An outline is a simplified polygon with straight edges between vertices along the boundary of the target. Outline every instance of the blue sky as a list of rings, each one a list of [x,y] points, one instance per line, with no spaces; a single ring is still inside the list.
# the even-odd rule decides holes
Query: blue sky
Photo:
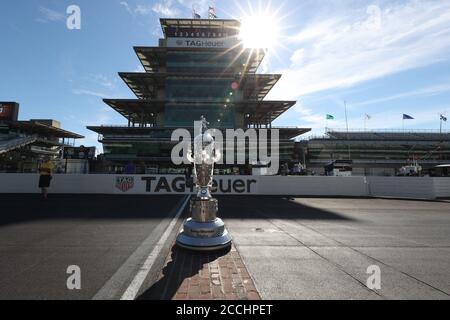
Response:
[[[162,0],[156,1],[134,0],[25,0],[1,0],[0,5],[0,71],[0,101],[18,101],[21,105],[20,118],[53,118],[61,121],[64,128],[83,134],[87,138],[79,143],[95,145],[98,136],[84,128],[88,125],[115,124],[126,124],[126,120],[102,103],[102,98],[134,98],[133,94],[117,75],[118,71],[137,71],[142,69],[132,47],[136,45],[154,47],[161,36],[158,17],[190,17],[192,5],[205,17],[209,4],[215,3],[217,15],[221,18],[241,18],[269,7],[276,17],[281,33],[259,71],[266,73],[282,73],[283,77],[267,98],[299,100],[296,106],[277,120],[277,125],[312,127],[314,134],[322,134],[326,125],[325,114],[333,114],[337,120],[327,122],[329,127],[345,128],[344,99],[348,104],[349,128],[363,128],[365,113],[372,117],[366,124],[367,129],[384,128],[402,128],[402,113],[411,114],[416,119],[405,122],[405,127],[411,129],[439,129],[439,114],[450,116],[450,1],[385,1],[381,0],[367,1],[312,1],[277,1],[199,0]],[[66,25],[66,8],[74,3],[81,8],[81,30],[67,30]]]

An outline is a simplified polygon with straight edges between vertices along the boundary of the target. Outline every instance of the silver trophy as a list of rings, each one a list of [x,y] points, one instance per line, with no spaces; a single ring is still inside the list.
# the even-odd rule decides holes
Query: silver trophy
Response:
[[[198,191],[196,196],[192,199],[190,205],[191,217],[185,222],[183,230],[179,235],[177,239],[177,244],[181,247],[199,251],[218,250],[231,246],[231,237],[226,229],[223,221],[217,217],[218,207],[218,200],[211,197],[211,190],[213,182],[214,163],[220,160],[220,153],[216,150],[214,139],[211,134],[207,131],[207,124],[206,119],[202,116],[200,134],[194,138],[194,150],[193,155],[191,154],[190,159],[194,164],[193,174],[194,178],[194,182]]]

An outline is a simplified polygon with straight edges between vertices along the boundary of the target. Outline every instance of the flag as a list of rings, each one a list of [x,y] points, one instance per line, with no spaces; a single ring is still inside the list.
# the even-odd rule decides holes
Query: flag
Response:
[[[216,13],[215,12],[215,8],[213,7],[209,7],[208,13],[209,15],[209,19],[217,19]]]
[[[411,116],[406,114],[403,114],[403,120],[410,120],[415,119]]]
[[[371,120],[372,117],[370,115],[366,114],[365,113],[365,117],[367,120]]]
[[[336,118],[332,115],[328,114],[326,116],[326,120],[333,120]]]
[[[440,115],[440,120],[444,121],[445,123],[447,121],[447,117],[443,116],[445,115]]]
[[[201,19],[201,17],[193,8],[193,19]]]

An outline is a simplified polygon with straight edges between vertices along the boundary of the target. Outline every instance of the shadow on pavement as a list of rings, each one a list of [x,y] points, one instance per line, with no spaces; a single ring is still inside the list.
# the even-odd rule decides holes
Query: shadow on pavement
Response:
[[[229,218],[246,219],[265,219],[269,218],[278,219],[294,219],[317,220],[329,220],[354,221],[354,219],[341,215],[335,212],[309,206],[293,201],[294,197],[284,196],[218,196],[219,204],[219,216],[225,219]]]
[[[85,219],[89,220],[104,219],[134,219],[165,218],[170,211],[181,201],[184,195],[161,195],[159,196],[149,195],[138,196],[130,195],[60,195],[50,194],[48,200],[43,200],[39,194],[0,194],[0,201],[1,205],[0,216],[0,226],[5,225],[33,221],[63,219]]]
[[[205,264],[212,262],[229,253],[231,247],[226,249],[214,252],[195,252],[180,248],[175,245],[172,248],[170,260],[162,270],[162,277],[148,289],[138,297],[138,300],[168,300],[173,299],[184,280],[198,274]]]
[[[1,211],[0,218],[0,226],[31,221],[62,219],[137,219],[164,218],[183,197],[183,195],[50,195],[48,200],[42,200],[39,194],[0,194]],[[294,201],[292,197],[280,196],[216,196],[219,200],[219,214],[220,218],[255,219],[277,218],[282,219],[335,220],[352,220],[334,212],[308,206]]]

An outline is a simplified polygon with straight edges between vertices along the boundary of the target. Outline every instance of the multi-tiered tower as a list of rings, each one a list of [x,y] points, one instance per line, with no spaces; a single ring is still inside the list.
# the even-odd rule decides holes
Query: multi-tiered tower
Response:
[[[265,55],[265,50],[245,48],[239,38],[240,22],[236,20],[170,19],[161,19],[164,38],[159,40],[159,47],[134,47],[135,51],[146,72],[120,73],[121,77],[135,94],[137,99],[107,99],[103,101],[124,116],[128,121],[128,125],[121,127],[87,127],[99,134],[99,140],[104,146],[105,158],[119,165],[131,160],[147,169],[146,173],[174,173],[185,168],[174,168],[170,156],[174,142],[170,141],[172,131],[176,128],[193,129],[194,122],[204,116],[213,128],[223,129],[272,128],[272,122],[279,116],[295,104],[295,101],[269,101],[263,100],[282,75],[272,74],[255,74]],[[280,161],[291,161],[294,144],[291,139],[310,130],[300,128],[280,128]],[[229,170],[231,167],[219,166],[219,170]],[[249,168],[249,165],[240,167],[241,171]]]

